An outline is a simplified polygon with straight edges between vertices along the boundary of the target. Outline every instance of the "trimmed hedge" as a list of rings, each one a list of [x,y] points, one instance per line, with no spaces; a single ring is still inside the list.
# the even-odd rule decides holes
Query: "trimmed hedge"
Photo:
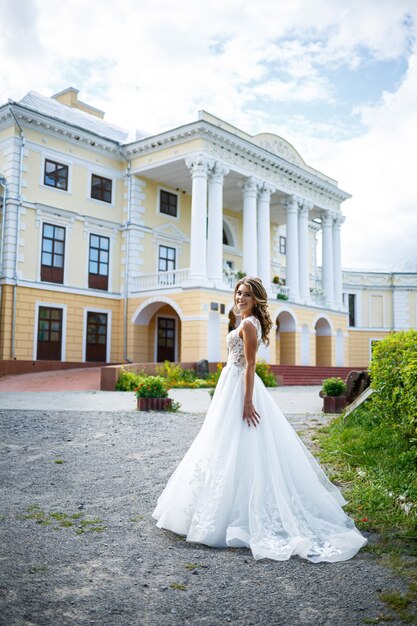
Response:
[[[379,392],[376,396],[375,401],[382,419],[388,419],[409,439],[410,443],[417,444],[417,330],[410,330],[394,333],[374,344],[370,369],[372,387]]]

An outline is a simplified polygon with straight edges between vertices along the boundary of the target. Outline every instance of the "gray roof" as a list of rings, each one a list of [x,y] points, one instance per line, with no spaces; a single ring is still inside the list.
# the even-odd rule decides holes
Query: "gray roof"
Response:
[[[417,273],[417,254],[413,254],[400,259],[394,266],[391,272],[398,273]]]
[[[128,131],[107,122],[93,115],[75,108],[65,105],[52,98],[46,97],[34,91],[31,91],[21,99],[18,104],[31,110],[79,128],[93,133],[103,138],[111,140],[120,143],[125,143],[132,138]]]

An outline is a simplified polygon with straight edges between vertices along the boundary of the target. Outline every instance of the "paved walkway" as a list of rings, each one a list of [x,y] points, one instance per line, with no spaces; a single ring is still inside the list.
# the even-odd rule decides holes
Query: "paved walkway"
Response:
[[[17,392],[28,391],[32,392],[53,391],[91,391],[100,389],[100,367],[93,367],[89,368],[81,368],[43,372],[32,373],[6,376],[0,378],[0,392]]]
[[[79,391],[8,391],[0,390],[0,409],[72,411],[80,412],[91,411],[118,411],[123,412],[136,410],[136,400],[133,392]],[[322,401],[318,394],[321,387],[281,387],[268,390],[285,414],[307,415],[321,413]],[[210,397],[207,390],[187,389],[171,389],[169,393],[172,398],[180,403],[182,412],[197,414],[206,413],[210,403]]]
[[[136,411],[136,400],[133,393],[100,391],[100,367],[14,375],[0,378],[0,409],[86,411]],[[316,386],[303,387],[287,386],[268,390],[285,414],[316,414],[321,412],[322,402],[319,396],[320,387]],[[210,397],[207,390],[171,389],[170,396],[181,405],[181,411],[197,414],[206,412],[210,403]]]

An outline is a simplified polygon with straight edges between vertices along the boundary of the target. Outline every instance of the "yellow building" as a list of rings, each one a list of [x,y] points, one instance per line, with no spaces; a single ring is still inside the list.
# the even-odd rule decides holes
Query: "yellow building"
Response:
[[[135,136],[104,121],[102,112],[78,100],[78,91],[70,88],[50,98],[31,92],[18,102],[10,101],[0,108],[1,271],[0,354],[1,360],[91,362],[131,362],[225,360],[225,337],[232,322],[232,286],[241,272],[262,277],[270,297],[270,307],[275,326],[270,347],[261,355],[272,363],[304,365],[364,365],[365,352],[357,349],[359,333],[349,328],[348,304],[343,302],[342,274],[340,248],[341,203],[349,197],[334,180],[306,165],[294,148],[283,139],[272,134],[249,135],[203,111],[197,121],[155,136]],[[321,271],[317,259],[317,233],[322,230]]]
[[[343,282],[344,298],[348,311],[348,323],[349,345],[348,364],[366,364],[370,361],[373,343],[381,339],[391,332],[417,328],[417,254],[400,260],[391,271],[359,271],[347,270],[343,272]]]

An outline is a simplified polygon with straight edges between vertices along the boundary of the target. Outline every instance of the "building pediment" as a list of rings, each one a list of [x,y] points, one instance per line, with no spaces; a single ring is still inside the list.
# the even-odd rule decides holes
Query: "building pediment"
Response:
[[[188,236],[180,229],[176,226],[172,224],[162,224],[164,225],[154,228],[154,237],[157,239],[167,239],[178,242],[182,242],[188,240]]]
[[[258,146],[280,157],[293,164],[303,167],[305,166],[305,162],[300,155],[290,143],[283,139],[283,138],[271,133],[262,133],[253,137],[252,140]]]

